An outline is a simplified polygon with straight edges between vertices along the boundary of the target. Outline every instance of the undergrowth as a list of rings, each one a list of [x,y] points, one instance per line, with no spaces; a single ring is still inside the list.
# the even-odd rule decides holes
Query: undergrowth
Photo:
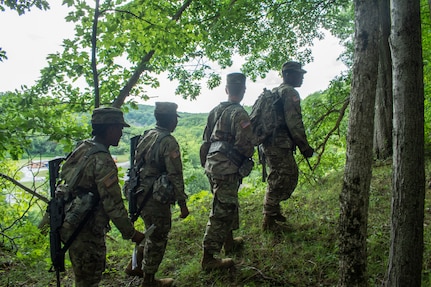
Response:
[[[265,184],[260,182],[255,175],[245,182],[239,193],[240,203],[240,229],[234,232],[234,236],[242,236],[245,240],[245,246],[233,256],[237,267],[227,272],[205,272],[201,270],[200,262],[202,255],[201,244],[210,209],[212,196],[207,190],[191,196],[188,202],[190,213],[187,219],[179,219],[179,211],[177,207],[173,208],[173,224],[165,256],[156,277],[173,277],[176,281],[176,286],[233,286],[249,287],[298,286],[336,286],[338,278],[338,241],[337,234],[339,211],[339,196],[342,186],[343,172],[336,172],[317,182],[309,181],[298,186],[291,198],[282,204],[282,209],[288,220],[285,227],[287,231],[277,235],[261,232],[262,210]],[[388,262],[390,235],[391,165],[374,166],[370,194],[368,233],[368,264],[369,286],[381,286],[384,281]],[[54,273],[47,273],[49,253],[40,256],[39,262],[20,259],[3,250],[1,246],[0,286],[56,286]],[[130,259],[133,246],[129,241],[122,240],[118,231],[114,227],[107,239],[108,251],[107,266],[101,286],[140,286],[141,278],[125,276],[124,269]],[[431,254],[430,246],[431,236],[428,226],[431,221],[431,212],[429,207],[430,191],[427,187],[425,211],[425,242],[423,280],[423,286],[430,286]],[[69,260],[66,261],[67,272],[61,274],[62,286],[73,286],[73,277]],[[143,229],[142,220],[137,220],[136,227]]]

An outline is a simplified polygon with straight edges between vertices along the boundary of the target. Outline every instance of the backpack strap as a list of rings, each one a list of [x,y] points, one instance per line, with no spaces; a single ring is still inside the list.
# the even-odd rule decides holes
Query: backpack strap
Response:
[[[210,138],[212,134],[216,124],[217,124],[217,123],[228,109],[230,107],[233,105],[237,104],[236,103],[230,102],[224,107],[223,107],[222,111],[218,116],[214,122],[212,126],[210,132],[211,130],[210,134],[209,132]]]
[[[170,133],[163,133],[159,135],[158,135],[157,139],[154,145],[149,149],[148,153],[152,153],[152,155],[150,156],[154,157],[155,162],[157,166],[159,166],[160,160],[159,156],[158,155],[160,148],[160,144],[162,140],[166,137],[170,135]],[[152,148],[155,146],[155,149]]]
[[[108,153],[108,152],[105,146],[99,143],[94,143],[86,141],[85,142],[81,144],[89,143],[93,146],[89,149],[87,151],[84,155],[83,159],[81,160],[80,161],[75,169],[70,181],[67,183],[69,187],[74,187],[83,169],[88,162],[91,155],[95,154],[99,152],[104,152]]]

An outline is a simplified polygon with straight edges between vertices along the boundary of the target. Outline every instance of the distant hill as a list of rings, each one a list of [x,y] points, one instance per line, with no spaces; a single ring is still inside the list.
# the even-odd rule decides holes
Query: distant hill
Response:
[[[126,122],[133,126],[139,127],[148,126],[155,126],[154,110],[154,106],[146,105],[138,105],[138,110],[133,109],[129,109],[129,111],[125,113],[124,117]],[[205,124],[208,113],[190,113],[178,112],[181,118],[179,121],[178,126],[200,126]]]

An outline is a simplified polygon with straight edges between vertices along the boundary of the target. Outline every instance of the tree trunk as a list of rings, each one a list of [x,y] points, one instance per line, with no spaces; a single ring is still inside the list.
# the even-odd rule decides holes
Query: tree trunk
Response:
[[[340,268],[339,286],[368,286],[366,270],[367,264],[367,250],[366,245],[367,233],[368,205],[371,176],[374,121],[374,112],[378,67],[378,19],[377,0],[355,0],[355,54],[353,70],[349,124],[347,139],[347,157],[342,191],[340,197],[340,258],[339,262]]]
[[[424,159],[424,102],[423,69],[421,35],[420,0],[392,0],[392,28],[390,41],[393,64],[394,122],[393,167],[391,241],[389,260],[387,286],[407,286],[412,287],[421,286],[421,277],[423,253],[423,234],[424,212],[425,182]]]
[[[378,72],[376,96],[375,112],[374,141],[373,148],[374,154],[377,159],[384,160],[392,156],[392,128],[393,112],[392,89],[392,67],[389,43],[390,27],[390,0],[380,0],[379,2],[380,37],[379,42],[379,68]]]

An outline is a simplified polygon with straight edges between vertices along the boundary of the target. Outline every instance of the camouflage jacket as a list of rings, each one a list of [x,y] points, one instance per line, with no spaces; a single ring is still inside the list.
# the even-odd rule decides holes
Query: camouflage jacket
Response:
[[[302,118],[302,114],[301,110],[299,93],[292,86],[282,83],[277,89],[281,99],[280,103],[283,105],[284,120],[285,120],[284,124],[277,132],[275,138],[267,142],[281,148],[285,148],[294,150],[297,145],[301,151],[303,151],[310,147],[306,136]]]
[[[209,113],[206,126],[203,135],[203,143],[213,143],[219,141],[225,141],[232,145],[234,150],[246,158],[252,157],[254,152],[253,137],[249,115],[239,103],[222,102],[212,110]],[[238,172],[238,166],[233,163],[226,155],[220,152],[207,154],[205,165],[205,171],[215,175],[224,175],[233,174]]]
[[[83,192],[93,192],[99,199],[93,215],[85,226],[83,230],[91,230],[94,234],[103,236],[108,231],[110,219],[121,233],[124,239],[131,239],[134,234],[135,230],[129,218],[123,202],[121,190],[118,180],[118,171],[115,163],[108,149],[103,145],[91,139],[81,142],[68,158],[62,167],[61,176],[66,184],[72,180],[72,176],[80,165],[80,163],[84,158],[85,153],[90,149],[97,148],[98,152],[90,154],[87,161],[80,172],[75,184],[74,191],[78,193]],[[66,214],[67,212],[68,205],[66,205]]]
[[[145,191],[149,190],[153,183],[162,173],[166,173],[174,188],[174,201],[184,201],[187,197],[184,188],[183,169],[179,145],[175,138],[170,133],[167,129],[157,126],[156,128],[145,131],[137,146],[135,160],[138,161],[144,159],[144,164],[141,169],[140,176],[140,188]],[[158,137],[163,137],[157,146],[157,141]]]

